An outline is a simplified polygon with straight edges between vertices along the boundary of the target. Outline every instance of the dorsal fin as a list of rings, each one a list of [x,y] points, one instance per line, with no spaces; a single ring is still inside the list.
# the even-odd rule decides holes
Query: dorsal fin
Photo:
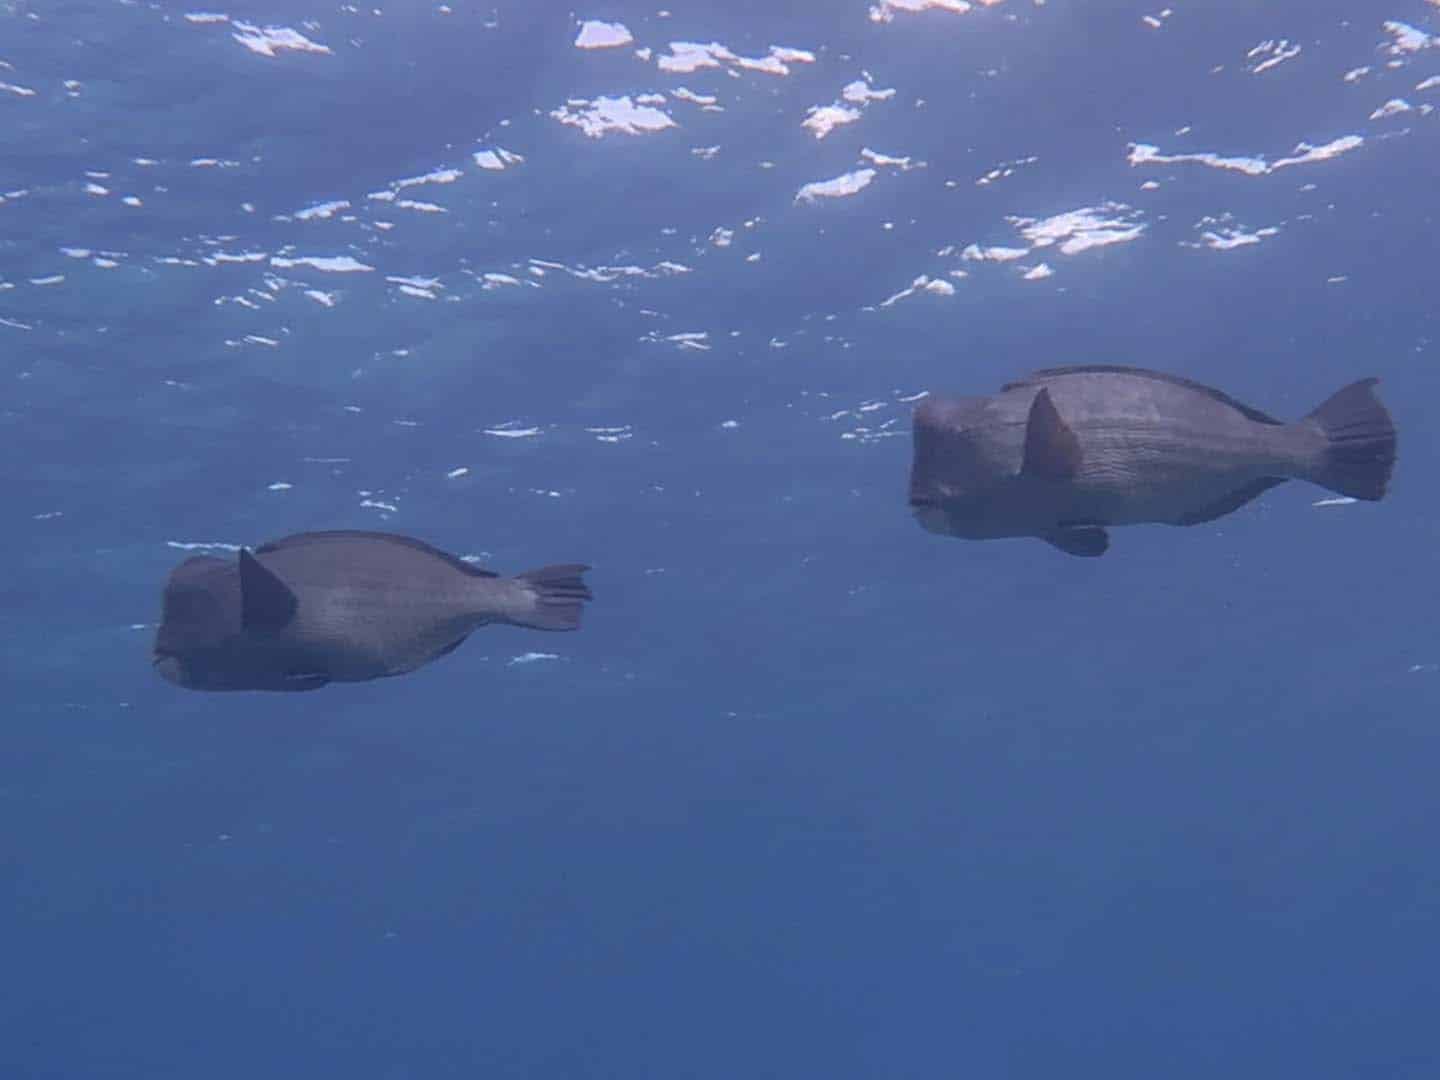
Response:
[[[1063,421],[1054,405],[1048,390],[1042,387],[1033,399],[1027,421],[1022,469],[1023,474],[1054,480],[1069,480],[1078,473],[1081,462],[1081,451],[1077,436]]]
[[[239,572],[241,584],[241,623],[244,630],[271,633],[280,630],[293,619],[298,605],[295,595],[287,585],[245,548],[239,552]]]
[[[1091,364],[1053,367],[1038,370],[1023,378],[1004,385],[1002,391],[1043,383],[1048,378],[1079,374],[1119,374],[1151,379],[1190,389],[1219,401],[1235,409],[1253,421],[1281,426],[1283,422],[1216,389],[1183,377],[1147,369],[1122,365]]]
[[[445,561],[457,569],[472,576],[491,578],[501,576],[493,572],[479,567],[420,540],[398,534],[377,531],[357,530],[323,530],[293,534],[265,543],[256,549],[257,555],[288,548],[349,540],[365,540],[388,543],[420,551]]]

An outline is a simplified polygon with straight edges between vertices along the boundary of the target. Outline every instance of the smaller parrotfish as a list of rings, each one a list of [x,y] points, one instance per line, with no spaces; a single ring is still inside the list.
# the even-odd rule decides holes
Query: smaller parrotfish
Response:
[[[235,561],[198,555],[172,570],[164,590],[162,620],[154,643],[153,664],[162,677],[182,687],[203,690],[312,690],[336,681],[360,681],[408,673],[456,649],[477,628],[494,623],[557,631],[578,629],[583,603],[591,599],[581,564],[549,566],[504,578],[412,538],[381,532],[330,531],[295,534],[240,553]]]

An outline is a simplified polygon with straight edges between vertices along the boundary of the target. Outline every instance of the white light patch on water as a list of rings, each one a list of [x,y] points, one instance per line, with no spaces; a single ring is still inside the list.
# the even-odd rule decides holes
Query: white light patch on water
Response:
[[[106,196],[110,194],[110,190],[101,185],[92,181],[86,183],[84,190],[86,193],[94,196]]]
[[[57,274],[48,276],[33,278],[29,279],[29,284],[37,286],[48,286],[57,285],[63,283],[65,279],[65,274]]]
[[[1162,154],[1157,146],[1133,143],[1129,147],[1128,160],[1130,165],[1158,164],[1198,163],[1217,168],[1234,170],[1250,175],[1262,175],[1270,168],[1263,159],[1246,157],[1226,157],[1210,152],[1174,154]]]
[[[1337,496],[1320,499],[1312,503],[1312,507],[1326,507],[1355,504],[1358,500],[1355,498],[1346,496]]]
[[[815,63],[816,57],[814,53],[808,50],[785,46],[771,46],[770,54],[784,63]]]
[[[1404,99],[1397,98],[1391,99],[1375,109],[1367,118],[1373,121],[1386,118],[1414,110],[1412,106]]]
[[[868,75],[865,79],[853,81],[842,88],[840,99],[828,105],[810,107],[802,125],[813,133],[817,139],[822,139],[837,127],[855,122],[860,118],[862,110],[874,101],[885,100],[893,96],[895,91],[891,89],[876,90],[871,86]]]
[[[648,105],[637,104],[629,95],[616,98],[602,96],[591,101],[572,99],[563,106],[551,111],[550,116],[563,124],[578,127],[589,137],[598,138],[610,132],[637,135],[656,132],[678,125],[664,110]]]
[[[202,261],[207,265],[214,266],[227,263],[239,263],[262,262],[271,257],[265,252],[247,252],[234,253],[223,251],[217,251],[202,257]]]
[[[881,0],[880,4],[872,5],[869,9],[869,17],[871,21],[879,23],[890,23],[898,12],[911,14],[929,10],[934,10],[962,14],[969,12],[973,5],[967,0]],[[998,0],[980,0],[981,3],[994,3]]]
[[[873,101],[880,101],[887,100],[895,95],[896,91],[892,88],[880,89],[874,89],[868,80],[855,80],[842,88],[841,97],[846,101],[863,106]]]
[[[1021,279],[1029,281],[1046,279],[1054,275],[1054,271],[1046,262],[1041,262],[1035,266],[1024,271]]]
[[[1414,53],[1436,44],[1436,38],[1406,23],[1396,20],[1387,20],[1382,25],[1384,30],[1391,35],[1391,41],[1384,49],[1392,55],[1402,55]]]
[[[529,652],[515,656],[507,662],[507,666],[516,666],[534,663],[539,661],[554,660],[560,659],[558,654],[535,652]]]
[[[184,551],[223,551],[233,553],[242,550],[242,545],[223,542],[171,541],[166,541],[166,546]]]
[[[31,88],[15,84],[0,82],[0,91],[7,92],[22,97],[30,97],[35,96],[37,92]]]
[[[520,286],[523,282],[512,275],[495,272],[486,272],[481,275],[482,288],[489,289]]]
[[[707,44],[681,41],[669,43],[670,55],[658,57],[657,64],[660,70],[672,73],[691,73],[706,68],[720,67],[723,62],[733,62],[737,55],[715,41]]]
[[[232,24],[237,32],[231,34],[233,39],[257,54],[272,58],[282,51],[295,51],[329,55],[332,51],[328,46],[314,42],[294,29],[278,26],[259,27],[253,24],[237,21]]]
[[[663,339],[683,350],[700,351],[707,351],[711,349],[708,332],[699,331],[697,332],[682,332],[667,336]]]
[[[428,213],[448,213],[447,208],[434,203],[424,201],[405,199],[397,199],[392,203],[396,208],[413,210]]]
[[[704,43],[684,41],[669,42],[669,55],[659,56],[656,61],[658,69],[673,74],[689,74],[703,69],[718,68],[726,65],[768,74],[788,75],[792,63],[814,63],[815,57],[811,51],[787,46],[771,46],[765,56],[752,58],[741,56],[717,42]]]
[[[519,164],[525,160],[523,156],[501,148],[497,147],[493,149],[478,151],[472,155],[475,164],[482,169],[493,171],[501,171]]]
[[[619,47],[629,44],[634,40],[633,35],[623,23],[610,23],[597,20],[587,20],[582,25],[574,43],[575,47],[582,49],[595,49]]]
[[[1417,84],[1415,88],[1416,91],[1424,91],[1436,88],[1440,88],[1440,75],[1436,75],[1428,78]]]
[[[1195,226],[1201,233],[1201,242],[1182,242],[1182,246],[1199,247],[1203,246],[1214,250],[1224,251],[1259,244],[1263,239],[1279,234],[1278,226],[1268,226],[1251,231],[1231,221],[1229,214],[1221,217],[1205,217]]]
[[[954,286],[942,278],[937,279],[922,274],[914,279],[909,287],[894,294],[881,302],[878,306],[882,308],[891,306],[900,300],[921,292],[942,296],[953,296],[955,292]]]
[[[1298,164],[1304,164],[1331,159],[1361,146],[1365,140],[1359,135],[1347,135],[1317,147],[1304,142],[1298,143],[1292,156],[1278,159],[1269,166],[1271,171]]]
[[[1129,145],[1128,160],[1130,165],[1195,163],[1217,168],[1241,172],[1247,175],[1263,175],[1286,167],[1329,159],[1358,148],[1364,143],[1363,136],[1346,135],[1316,147],[1304,142],[1298,143],[1292,155],[1268,163],[1261,157],[1228,157],[1209,152],[1173,154],[1164,154],[1154,145],[1134,143]]]
[[[1032,156],[1002,163],[975,180],[976,186],[986,186],[1012,175],[1020,168],[1038,161],[1038,157]]]
[[[1158,15],[1146,15],[1142,16],[1142,21],[1148,26],[1154,29],[1158,29],[1163,26],[1164,21],[1173,15],[1173,9],[1163,9]]]
[[[670,92],[673,98],[704,106],[715,106],[719,98],[713,95],[703,95],[682,86]]]
[[[866,168],[843,174],[829,180],[806,183],[798,190],[794,202],[812,203],[822,199],[846,197],[854,195],[866,188],[876,177],[876,169]]]
[[[363,508],[369,508],[378,509],[387,513],[397,513],[399,508],[395,505],[376,500],[365,498],[358,504]]]
[[[543,431],[537,427],[521,428],[513,426],[514,421],[507,424],[491,428],[482,429],[482,433],[491,436],[506,438],[527,438],[539,436]]]
[[[710,235],[710,243],[717,248],[725,248],[731,246],[735,232],[731,229],[727,229],[722,227],[717,227]]]
[[[1290,42],[1286,39],[1267,40],[1249,50],[1247,54],[1247,70],[1252,74],[1260,74],[1300,54],[1302,46]]]
[[[268,485],[267,490],[274,491],[286,491],[292,489],[293,485],[291,483],[283,481],[277,481]]]
[[[392,187],[398,190],[403,188],[428,184],[450,184],[458,180],[464,175],[461,170],[452,168],[434,170],[428,173],[401,179],[393,182]]]
[[[186,21],[199,24],[222,23],[229,21],[229,16],[225,14],[205,12],[196,12],[192,13],[186,13],[184,17]]]
[[[587,433],[595,435],[597,441],[613,444],[633,438],[634,434],[630,425],[624,425],[617,427],[596,427],[584,428]]]
[[[414,297],[433,300],[437,299],[436,291],[444,288],[439,279],[414,276],[388,276],[384,279],[389,283],[396,284],[399,292]]]
[[[823,139],[837,127],[857,121],[861,114],[859,110],[836,104],[825,106],[813,106],[809,109],[806,117],[802,122],[802,126],[811,131],[816,139]]]
[[[362,272],[370,272],[376,268],[349,256],[310,256],[286,257],[275,255],[270,257],[271,265],[281,268],[292,268],[298,266],[308,266],[320,271],[341,273]]]
[[[1370,66],[1362,66],[1347,71],[1343,76],[1343,81],[1352,83],[1357,81],[1371,71]]]
[[[735,63],[739,68],[777,75],[789,75],[790,67],[774,55],[769,55],[757,58],[737,57]]]
[[[908,171],[914,168],[921,168],[925,167],[925,162],[913,162],[910,156],[891,156],[862,147],[860,157],[871,164],[881,167],[895,167],[902,171]]]
[[[337,200],[313,205],[294,213],[293,217],[298,220],[329,219],[340,211],[350,208],[352,204],[347,200]]]
[[[306,289],[303,294],[307,297],[327,308],[334,307],[337,302],[339,294],[334,292],[328,292],[316,289]]]
[[[468,467],[461,466],[450,470],[446,474],[446,479],[458,479],[468,475],[470,471]]]
[[[973,243],[966,246],[961,253],[962,259],[966,261],[995,261],[1004,262],[1017,260],[1029,254],[1029,248],[1016,248],[1001,246],[982,247]]]
[[[1060,254],[1073,255],[1095,248],[1134,240],[1142,234],[1146,226],[1131,220],[1136,212],[1124,204],[1108,203],[1098,207],[1089,207],[1056,215],[1045,219],[1015,218],[1009,219],[1034,248],[1047,247],[1058,243]]]

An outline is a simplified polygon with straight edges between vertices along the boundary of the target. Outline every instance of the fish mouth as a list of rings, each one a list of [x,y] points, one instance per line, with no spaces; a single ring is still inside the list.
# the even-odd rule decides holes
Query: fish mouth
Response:
[[[185,685],[184,668],[179,659],[172,655],[156,652],[152,657],[152,666],[159,675],[168,681],[180,685]]]
[[[930,496],[914,495],[909,496],[909,506],[913,509],[927,509],[935,507],[938,501]]]

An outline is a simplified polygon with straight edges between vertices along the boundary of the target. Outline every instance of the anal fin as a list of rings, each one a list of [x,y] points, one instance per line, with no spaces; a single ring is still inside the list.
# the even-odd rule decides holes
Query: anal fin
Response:
[[[1042,537],[1047,543],[1068,554],[1083,557],[1098,557],[1108,551],[1109,541],[1107,529],[1096,525],[1061,526]]]
[[[1183,515],[1175,520],[1176,525],[1193,525],[1213,521],[1238,509],[1273,487],[1286,481],[1286,477],[1265,477],[1248,483],[1229,493],[1214,503]]]

